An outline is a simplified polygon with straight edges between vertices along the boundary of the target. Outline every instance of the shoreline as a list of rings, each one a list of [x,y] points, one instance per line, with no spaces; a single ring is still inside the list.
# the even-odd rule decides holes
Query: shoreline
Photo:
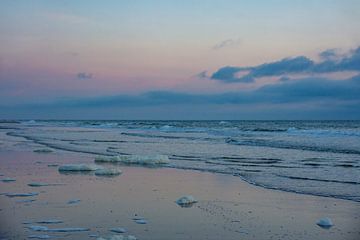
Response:
[[[59,217],[64,221],[63,227],[88,227],[92,231],[81,233],[72,233],[67,237],[58,233],[53,235],[70,239],[75,236],[79,239],[88,239],[90,234],[97,234],[101,236],[111,235],[110,227],[125,227],[129,233],[140,239],[262,239],[357,239],[360,235],[360,231],[356,228],[360,223],[360,203],[349,200],[321,197],[267,189],[250,184],[238,177],[201,171],[170,168],[146,168],[138,166],[110,165],[123,171],[121,175],[113,178],[99,177],[89,174],[60,174],[55,167],[49,167],[48,164],[85,163],[93,163],[93,158],[83,154],[58,152],[46,154],[42,153],[6,151],[0,152],[1,162],[1,178],[8,177],[16,178],[16,182],[10,183],[0,182],[0,192],[40,192],[33,202],[16,202],[23,199],[18,199],[0,196],[1,207],[0,216],[1,223],[0,236],[12,239],[25,238],[32,234],[42,234],[25,229],[23,222]],[[182,208],[176,205],[175,200],[184,195],[193,195],[199,202],[190,208]],[[316,220],[329,216],[335,224],[331,229],[325,230],[316,225]],[[61,183],[66,185],[32,188],[26,185],[33,181],[56,183]],[[145,217],[149,223],[144,225],[135,224],[132,219],[136,214]],[[81,199],[78,204],[69,206],[66,202],[71,199]]]

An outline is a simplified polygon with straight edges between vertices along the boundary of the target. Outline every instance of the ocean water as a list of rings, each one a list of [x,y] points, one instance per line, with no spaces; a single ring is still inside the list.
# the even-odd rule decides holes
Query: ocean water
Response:
[[[43,146],[61,150],[97,155],[139,154],[144,155],[164,154],[169,156],[171,162],[168,167],[206,171],[233,175],[258,186],[286,191],[345,199],[360,202],[360,121],[72,121],[17,121],[0,123],[0,148],[4,149],[9,148],[20,150],[27,149],[34,149]]]

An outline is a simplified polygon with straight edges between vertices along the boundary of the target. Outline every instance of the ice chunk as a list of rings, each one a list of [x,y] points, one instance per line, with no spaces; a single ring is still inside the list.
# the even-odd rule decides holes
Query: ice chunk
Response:
[[[76,204],[80,202],[82,200],[78,199],[74,199],[70,200],[66,203],[69,204]]]
[[[62,220],[54,219],[50,219],[46,220],[41,220],[36,222],[36,223],[43,224],[54,224],[63,223],[63,222]]]
[[[117,156],[107,157],[103,156],[99,156],[95,158],[95,162],[108,162],[119,163],[130,164],[149,165],[168,164],[169,160],[168,156],[164,155],[121,155]]]
[[[121,170],[115,169],[111,168],[113,169],[99,169],[95,171],[95,175],[102,176],[116,176],[121,174],[122,172]]]
[[[13,178],[12,178],[4,178],[0,180],[3,182],[13,182],[17,180]]]
[[[177,204],[182,207],[190,207],[194,204],[198,202],[197,201],[194,197],[190,195],[187,195],[182,197],[177,200],[176,201]]]
[[[61,171],[95,171],[99,169],[103,169],[103,167],[93,164],[66,164],[68,165],[64,165],[60,166],[58,170]]]
[[[138,224],[146,224],[149,222],[147,220],[142,217],[138,216],[137,216],[133,218],[134,222]]]
[[[41,153],[50,153],[54,151],[50,149],[37,149],[32,152]]]
[[[135,236],[131,235],[126,236],[124,235],[111,235],[113,236],[104,237],[100,237],[96,239],[99,240],[137,240],[137,238]]]
[[[331,228],[333,225],[333,224],[330,218],[322,218],[318,220],[316,224],[322,228],[327,229]]]
[[[117,228],[111,228],[110,231],[117,233],[124,233],[128,231],[124,228],[119,227]]]
[[[53,238],[51,236],[47,235],[32,235],[28,236],[28,238],[33,239],[48,239]]]
[[[6,193],[5,195],[9,197],[25,197],[36,196],[40,193],[35,192],[32,192],[28,193]]]

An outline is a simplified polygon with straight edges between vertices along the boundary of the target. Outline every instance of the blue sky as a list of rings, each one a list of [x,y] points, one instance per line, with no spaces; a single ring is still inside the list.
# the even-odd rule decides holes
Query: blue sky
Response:
[[[0,118],[56,118],[157,119],[360,119],[360,110],[356,107],[360,101],[359,77],[360,71],[360,32],[357,27],[360,20],[360,2],[348,0],[328,1],[258,1],[111,1],[21,1],[5,0],[0,2]]]

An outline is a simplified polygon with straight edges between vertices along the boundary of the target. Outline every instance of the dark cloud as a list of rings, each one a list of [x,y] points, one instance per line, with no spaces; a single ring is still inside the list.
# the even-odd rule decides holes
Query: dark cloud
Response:
[[[223,49],[221,48],[232,46],[237,45],[241,43],[241,39],[227,39],[218,43],[214,46],[213,47],[214,50]]]
[[[332,60],[338,57],[339,57],[337,53],[337,49],[329,49],[327,50],[326,50],[320,53],[319,55],[321,59],[326,60]]]
[[[236,74],[242,71],[246,71],[250,69],[251,68],[245,68],[237,67],[228,66],[224,67],[219,69],[219,70],[212,74],[211,79],[219,80],[227,83],[242,82],[253,82],[254,80],[251,76],[248,78],[241,77],[241,78],[236,77]]]
[[[84,80],[93,78],[93,74],[92,73],[80,72],[77,74],[77,78],[81,80]]]
[[[350,51],[347,56],[343,56],[337,55],[334,49],[331,49],[320,53],[322,61],[316,63],[310,59],[304,56],[300,56],[292,58],[286,58],[279,61],[272,62],[250,67],[230,67],[228,66],[221,68],[210,77],[212,79],[221,81],[225,83],[244,82],[252,82],[257,78],[262,77],[281,76],[289,74],[300,73],[310,74],[311,73],[326,73],[346,71],[356,71],[360,73],[360,46],[357,49]],[[248,73],[239,77],[235,77],[243,71],[248,71]]]

